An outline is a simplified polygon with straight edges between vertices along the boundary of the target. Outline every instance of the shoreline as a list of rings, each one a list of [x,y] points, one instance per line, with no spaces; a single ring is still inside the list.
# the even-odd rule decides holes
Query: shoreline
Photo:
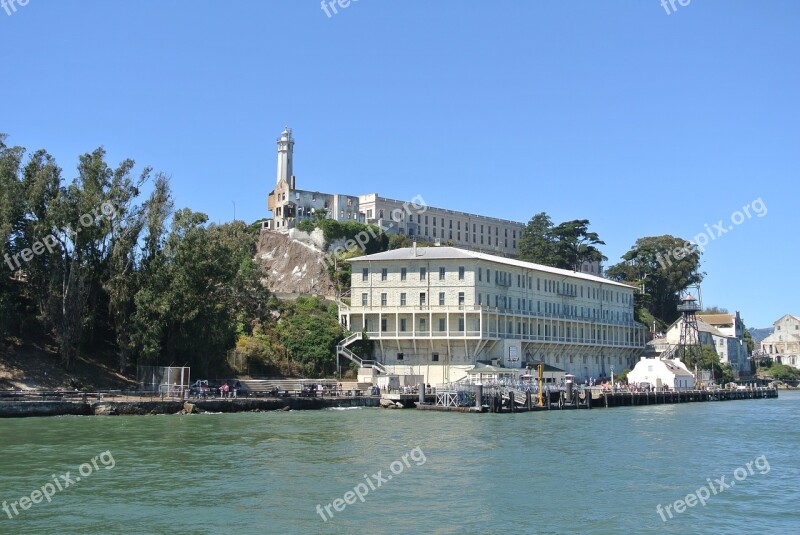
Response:
[[[293,410],[319,410],[328,408],[379,407],[381,398],[363,396],[348,398],[304,398],[300,397],[267,399],[253,399],[245,398],[231,399],[152,401],[16,401],[0,402],[0,418],[50,417],[55,416],[112,416],[203,413],[270,412]]]

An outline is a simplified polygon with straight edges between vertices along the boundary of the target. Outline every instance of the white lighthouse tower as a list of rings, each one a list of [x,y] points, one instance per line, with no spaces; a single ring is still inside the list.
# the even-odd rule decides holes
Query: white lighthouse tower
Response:
[[[292,130],[287,126],[277,140],[278,148],[277,173],[277,178],[276,183],[280,184],[283,179],[291,188],[295,187],[292,183],[293,173],[293,151],[294,141],[292,137]]]

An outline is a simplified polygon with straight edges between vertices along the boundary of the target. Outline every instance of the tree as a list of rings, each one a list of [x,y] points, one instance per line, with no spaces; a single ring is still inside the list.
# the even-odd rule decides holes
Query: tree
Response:
[[[584,219],[568,221],[554,226],[551,219],[544,211],[533,216],[521,233],[519,248],[521,260],[576,271],[580,271],[584,262],[599,262],[606,259],[595,245],[604,245],[597,234],[588,230],[589,220]]]
[[[636,304],[650,311],[654,317],[666,324],[671,324],[679,315],[677,310],[680,292],[692,285],[701,283],[704,273],[699,272],[700,260],[700,253],[696,246],[680,238],[666,235],[654,237],[646,237],[638,239],[632,248],[622,257],[623,261],[607,269],[606,276],[613,280],[630,284],[643,289],[643,293]]]
[[[574,270],[580,272],[584,262],[601,262],[608,259],[594,246],[599,245],[605,245],[605,242],[601,241],[597,233],[588,231],[589,220],[583,219],[564,222],[550,230],[549,234],[556,253],[556,262],[555,267]]]
[[[728,309],[715,306],[711,306],[713,307],[707,307],[700,313],[704,315],[709,314],[727,314],[729,313]]]
[[[556,254],[555,247],[551,239],[551,232],[553,225],[550,217],[545,212],[541,212],[533,216],[522,231],[519,243],[519,256],[520,260],[551,266],[555,265],[556,259]]]

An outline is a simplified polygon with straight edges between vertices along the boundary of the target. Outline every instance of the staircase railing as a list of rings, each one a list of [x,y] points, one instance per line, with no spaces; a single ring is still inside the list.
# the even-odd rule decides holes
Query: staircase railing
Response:
[[[346,358],[364,368],[373,368],[382,373],[386,373],[386,369],[384,365],[378,361],[363,359],[347,348],[347,346],[358,340],[363,339],[363,334],[360,332],[356,332],[347,337],[338,344],[337,345],[337,354]]]

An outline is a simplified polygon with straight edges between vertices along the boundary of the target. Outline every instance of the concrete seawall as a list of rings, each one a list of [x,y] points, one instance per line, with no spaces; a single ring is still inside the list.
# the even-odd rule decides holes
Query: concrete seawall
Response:
[[[0,418],[77,415],[81,416],[102,415],[135,415],[176,414],[185,410],[184,401],[101,401],[97,402],[67,401],[13,401],[0,403]],[[363,397],[345,398],[290,398],[256,399],[202,400],[193,400],[189,403],[199,412],[219,412],[226,413],[289,410],[318,410],[328,408],[367,407],[379,407],[379,398]]]

